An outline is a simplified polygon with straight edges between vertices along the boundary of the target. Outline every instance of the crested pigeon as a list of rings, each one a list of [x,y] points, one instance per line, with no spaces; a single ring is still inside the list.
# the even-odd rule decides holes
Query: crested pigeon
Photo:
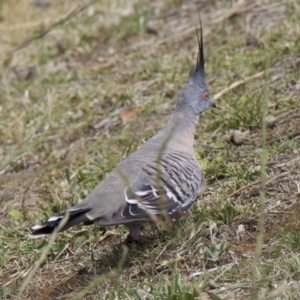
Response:
[[[148,222],[168,216],[172,219],[190,214],[189,209],[203,190],[204,186],[204,178],[203,173],[194,155],[194,135],[198,119],[201,113],[211,107],[217,107],[211,99],[205,78],[202,25],[198,36],[198,55],[196,65],[191,69],[187,81],[180,90],[177,96],[177,106],[168,123],[155,135],[147,141],[135,152],[131,154],[125,159],[102,181],[98,184],[84,200],[74,207],[68,209],[68,221],[59,231],[63,231],[81,222],[87,225],[94,224],[102,226],[110,226],[122,224],[128,227],[132,239],[142,243],[147,242],[147,238],[141,233],[142,222]],[[52,233],[64,217],[66,212],[51,217],[43,224],[33,226],[31,236],[36,237]]]

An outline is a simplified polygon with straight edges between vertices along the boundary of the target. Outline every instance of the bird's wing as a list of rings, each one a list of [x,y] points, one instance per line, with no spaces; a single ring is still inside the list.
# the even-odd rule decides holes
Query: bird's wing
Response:
[[[124,191],[124,197],[127,204],[118,214],[106,223],[115,224],[127,223],[137,221],[146,221],[150,219],[150,215],[161,215],[165,214],[170,215],[180,211],[186,211],[191,206],[193,202],[202,190],[204,183],[203,174],[197,162],[193,156],[182,152],[171,152],[163,155],[155,161],[150,161],[144,164],[141,169],[139,174],[132,183],[130,187],[126,187]]]

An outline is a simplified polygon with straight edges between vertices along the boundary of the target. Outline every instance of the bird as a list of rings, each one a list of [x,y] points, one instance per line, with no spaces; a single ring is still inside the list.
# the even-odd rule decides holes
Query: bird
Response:
[[[200,18],[200,29],[197,33],[198,49],[196,64],[191,68],[187,80],[178,92],[176,107],[168,122],[159,132],[149,139],[136,151],[131,154],[117,165],[86,197],[77,205],[59,214],[50,217],[43,223],[32,227],[31,237],[37,237],[52,234],[66,215],[67,220],[60,230],[60,232],[80,223],[87,225],[109,226],[124,225],[129,229],[129,238],[140,243],[148,243],[148,238],[143,234],[142,230],[144,222],[152,222],[156,220],[174,219],[190,215],[190,208],[204,190],[205,182],[203,172],[194,154],[194,136],[199,117],[206,110],[217,105],[212,100],[205,79],[205,67],[202,26]]]

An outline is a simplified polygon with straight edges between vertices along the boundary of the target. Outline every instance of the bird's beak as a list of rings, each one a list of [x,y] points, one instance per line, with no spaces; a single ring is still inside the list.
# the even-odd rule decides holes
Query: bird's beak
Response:
[[[215,103],[212,101],[210,101],[210,107],[216,108],[217,107]]]

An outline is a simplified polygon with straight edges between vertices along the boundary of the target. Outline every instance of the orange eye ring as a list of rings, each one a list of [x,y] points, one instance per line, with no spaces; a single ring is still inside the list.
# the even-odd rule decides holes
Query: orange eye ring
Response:
[[[208,91],[204,91],[202,94],[202,98],[205,100],[209,100],[209,92]]]

